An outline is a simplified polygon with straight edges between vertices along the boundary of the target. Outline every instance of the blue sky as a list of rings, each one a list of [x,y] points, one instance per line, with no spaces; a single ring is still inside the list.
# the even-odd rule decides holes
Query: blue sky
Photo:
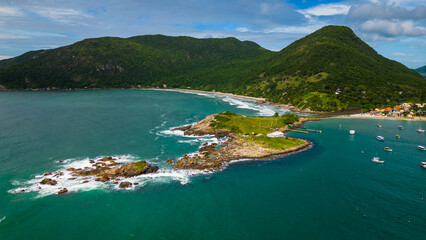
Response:
[[[358,1],[348,0],[341,1],[329,0],[171,0],[75,0],[71,1],[53,0],[0,0],[0,59],[16,56],[31,50],[48,49],[71,44],[81,39],[106,36],[127,37],[148,34],[162,34],[174,36],[186,35],[201,38],[234,36],[241,40],[251,40],[268,49],[279,50],[296,40],[326,25],[345,25],[351,27],[357,35],[386,57],[396,60],[411,68],[415,68],[426,65],[426,4],[424,0],[362,0]]]

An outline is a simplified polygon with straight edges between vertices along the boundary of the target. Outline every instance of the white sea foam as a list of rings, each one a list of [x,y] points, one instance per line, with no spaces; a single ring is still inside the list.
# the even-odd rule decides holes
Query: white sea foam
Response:
[[[93,159],[88,158],[80,159],[68,159],[54,163],[59,164],[62,166],[50,175],[46,176],[43,174],[36,175],[33,179],[26,181],[13,180],[12,184],[19,187],[9,190],[9,193],[24,193],[33,192],[37,193],[37,197],[40,197],[57,194],[59,190],[66,188],[70,192],[76,192],[87,191],[97,189],[109,190],[108,189],[132,190],[143,187],[147,182],[164,182],[177,181],[183,185],[189,183],[192,176],[204,174],[208,174],[208,171],[189,170],[169,169],[161,169],[155,173],[141,175],[130,178],[119,178],[118,180],[114,180],[115,184],[112,182],[101,182],[95,181],[96,176],[88,176],[84,177],[78,176],[72,176],[73,172],[65,170],[69,168],[83,169],[86,167],[92,167],[91,160],[96,162],[105,156],[100,156]],[[112,156],[116,159],[117,164],[118,163],[124,164],[140,160],[131,155]],[[49,178],[57,182],[55,186],[39,183],[45,178]],[[119,184],[125,181],[133,183],[130,188],[122,189],[119,188]],[[70,180],[70,178],[75,178],[75,180]],[[211,139],[212,142],[217,140]]]

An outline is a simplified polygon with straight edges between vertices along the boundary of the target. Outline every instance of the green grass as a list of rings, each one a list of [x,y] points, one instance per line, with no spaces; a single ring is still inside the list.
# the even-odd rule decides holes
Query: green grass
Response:
[[[133,166],[137,168],[142,170],[147,166],[147,162],[145,161],[139,161],[135,163],[134,164]]]
[[[260,137],[253,136],[249,136],[244,138],[247,142],[260,145],[263,145],[263,147],[274,149],[287,149],[298,146],[304,143],[304,141],[300,139],[290,138],[285,137],[283,138],[272,138],[265,136],[258,136]]]
[[[278,149],[287,149],[303,144],[303,141],[299,139],[287,138],[271,138],[266,136],[267,134],[275,131],[278,129],[282,129],[286,126],[285,122],[289,123],[289,119],[294,119],[290,122],[298,121],[299,119],[297,115],[291,114],[275,117],[248,117],[242,116],[229,112],[226,112],[215,115],[215,121],[211,125],[214,130],[228,130],[250,143],[260,145],[267,148]]]

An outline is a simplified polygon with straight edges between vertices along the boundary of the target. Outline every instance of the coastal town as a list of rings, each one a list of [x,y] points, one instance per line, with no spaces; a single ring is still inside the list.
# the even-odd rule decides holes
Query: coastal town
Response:
[[[426,115],[426,103],[412,103],[408,102],[406,103],[401,103],[403,104],[392,106],[394,107],[376,108],[368,112],[367,114],[374,116],[383,117],[406,118],[421,117]]]

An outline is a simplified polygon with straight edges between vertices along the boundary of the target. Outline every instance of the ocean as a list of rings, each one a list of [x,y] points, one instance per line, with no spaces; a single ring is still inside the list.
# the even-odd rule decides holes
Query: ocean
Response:
[[[426,222],[426,169],[420,168],[420,162],[426,161],[426,151],[418,151],[417,145],[426,145],[426,134],[414,131],[419,127],[426,128],[426,122],[359,119],[330,119],[306,123],[305,127],[322,130],[322,133],[287,133],[292,136],[311,140],[315,145],[306,151],[269,161],[238,161],[217,172],[202,172],[190,170],[176,170],[165,164],[166,160],[195,152],[202,143],[218,140],[205,137],[186,137],[172,128],[197,122],[210,114],[227,111],[250,116],[268,116],[278,112],[283,115],[287,110],[232,97],[200,93],[192,94],[175,91],[141,90],[103,90],[91,91],[0,92],[0,239],[273,239],[424,239]],[[119,189],[112,183],[91,182],[85,183],[80,180],[68,180],[69,176],[59,176],[57,186],[40,185],[43,173],[85,166],[92,160],[111,155],[123,163],[146,160],[160,167],[160,172],[129,179],[140,184],[130,189]],[[375,155],[386,162],[382,165],[370,161]],[[63,186],[70,191],[63,195],[55,194]],[[385,146],[393,148],[393,153],[382,150]],[[386,139],[382,142],[375,140],[378,134]],[[357,130],[355,135],[348,135],[351,129]],[[397,133],[402,139],[395,139]]]

